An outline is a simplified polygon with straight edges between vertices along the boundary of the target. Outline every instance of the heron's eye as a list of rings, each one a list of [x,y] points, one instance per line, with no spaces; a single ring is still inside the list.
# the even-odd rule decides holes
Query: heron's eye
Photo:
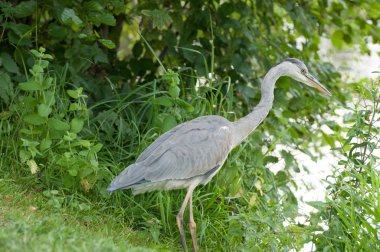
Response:
[[[301,69],[301,73],[304,74],[306,74],[306,69]]]

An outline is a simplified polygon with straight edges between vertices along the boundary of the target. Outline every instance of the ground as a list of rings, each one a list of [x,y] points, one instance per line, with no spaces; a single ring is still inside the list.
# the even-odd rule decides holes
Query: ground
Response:
[[[125,226],[124,222],[118,220],[110,214],[106,214],[102,213],[100,208],[94,203],[75,200],[68,204],[63,202],[58,192],[54,190],[46,191],[31,190],[24,185],[21,185],[12,180],[0,179],[0,251],[88,251],[172,251],[173,244],[168,245],[156,244],[150,240],[150,235],[143,231],[135,231],[130,228]]]

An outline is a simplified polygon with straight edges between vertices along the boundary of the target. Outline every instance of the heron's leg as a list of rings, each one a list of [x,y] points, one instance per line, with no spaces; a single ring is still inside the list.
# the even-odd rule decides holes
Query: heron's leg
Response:
[[[177,216],[176,217],[177,224],[179,228],[180,233],[182,242],[182,245],[185,252],[186,250],[186,240],[184,231],[183,226],[183,215],[186,208],[188,202],[191,198],[194,187],[192,186],[188,188],[188,191],[183,202],[179,212]]]
[[[196,224],[194,220],[193,213],[192,196],[192,192],[189,201],[189,221],[188,226],[189,224],[189,229],[191,234],[194,250],[194,252],[197,252],[198,250],[197,240],[196,233]]]

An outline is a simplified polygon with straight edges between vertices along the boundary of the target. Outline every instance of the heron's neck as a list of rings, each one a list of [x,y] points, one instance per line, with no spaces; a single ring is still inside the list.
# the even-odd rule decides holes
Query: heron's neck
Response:
[[[261,97],[260,101],[257,106],[254,107],[252,112],[246,116],[233,123],[234,127],[234,132],[233,147],[237,146],[263,121],[268,114],[273,104],[274,94],[274,90],[275,84],[279,77],[284,76],[284,70],[279,65],[274,67],[266,74],[262,83],[261,90]]]

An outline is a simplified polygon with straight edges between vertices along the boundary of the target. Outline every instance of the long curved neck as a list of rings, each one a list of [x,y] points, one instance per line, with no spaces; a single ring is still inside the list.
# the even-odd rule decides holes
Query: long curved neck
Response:
[[[279,77],[283,76],[285,73],[285,69],[281,65],[277,65],[269,70],[269,72],[265,76],[261,88],[261,97],[260,101],[256,107],[254,107],[253,111],[244,117],[233,123],[233,147],[237,146],[265,119],[269,112],[272,107],[274,98],[274,90],[275,84]]]

